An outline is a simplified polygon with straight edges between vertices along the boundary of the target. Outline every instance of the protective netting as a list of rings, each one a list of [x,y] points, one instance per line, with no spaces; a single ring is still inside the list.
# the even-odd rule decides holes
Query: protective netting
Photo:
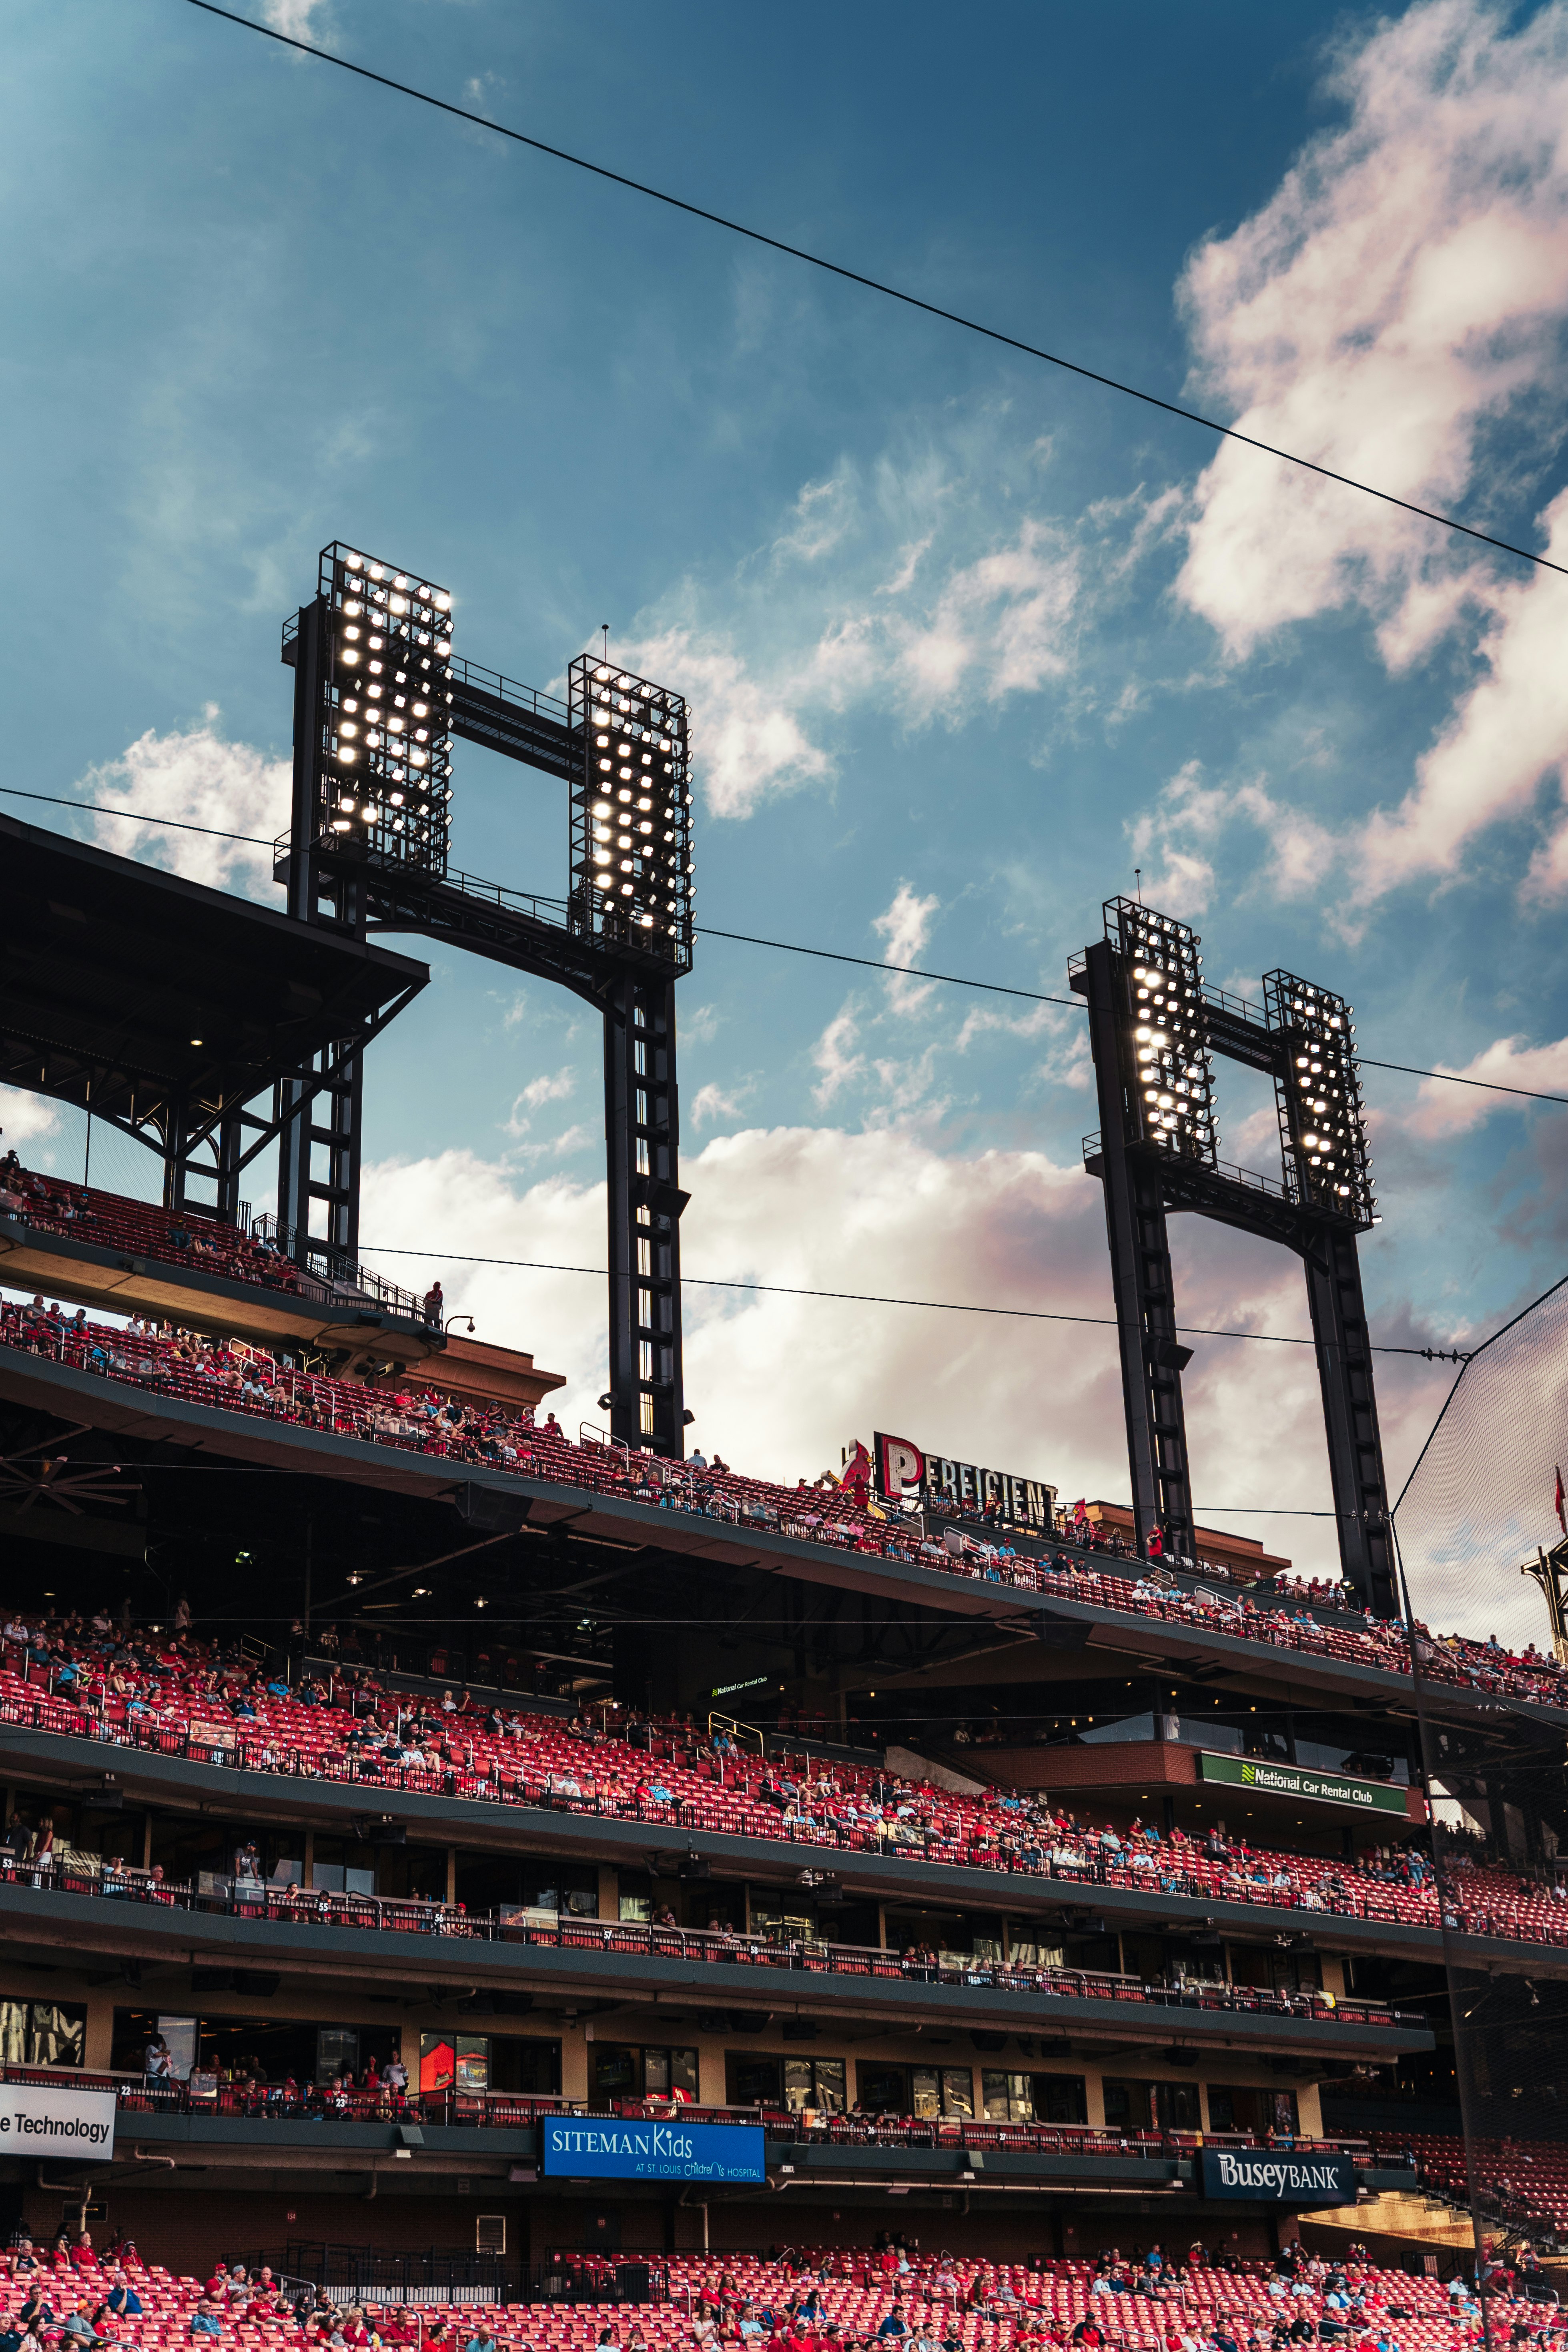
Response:
[[[1558,1465],[1568,1466],[1568,1280],[1514,1318],[1463,1366],[1396,1508],[1395,1523],[1408,1606],[1418,1628],[1414,1684],[1444,1926],[1444,1970],[1426,2002],[1439,2048],[1417,2095],[1402,2103],[1402,2123],[1428,2179],[1470,2210],[1478,2257],[1516,2267],[1527,2244],[1538,2253],[1568,2242],[1568,1781],[1560,1706],[1552,1705],[1554,1640],[1542,1587],[1521,1569],[1565,1541],[1558,1509]],[[1457,1628],[1475,1645],[1458,1651],[1442,1638]],[[1526,1669],[1505,1665],[1498,1651],[1526,1659]],[[1507,2335],[1488,2312],[1489,2337]]]

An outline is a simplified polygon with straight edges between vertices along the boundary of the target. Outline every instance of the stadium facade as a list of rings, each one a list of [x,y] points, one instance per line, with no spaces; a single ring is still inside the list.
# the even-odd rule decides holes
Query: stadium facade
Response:
[[[335,547],[286,643],[296,677],[295,826],[278,852],[290,911],[279,915],[20,824],[3,824],[9,955],[0,1013],[5,1073],[153,1145],[163,1171],[156,1204],[8,1167],[0,1193],[0,1416],[4,1422],[0,2099],[36,2118],[0,2135],[0,2189],[33,2231],[98,2214],[180,2265],[330,2243],[392,2263],[416,2250],[513,2279],[564,2256],[620,2264],[633,2294],[670,2256],[903,2231],[993,2259],[1073,2255],[1134,2232],[1263,2254],[1300,2231],[1362,2230],[1417,2181],[1415,2144],[1467,2147],[1448,1992],[1457,1963],[1500,1989],[1517,2072],[1552,2067],[1568,1999],[1568,1908],[1557,1888],[1568,1690],[1557,1661],[1410,1637],[1393,1610],[1381,1477],[1352,1241],[1373,1218],[1355,1102],[1347,1113],[1350,1258],[1310,1255],[1340,1213],[1314,1172],[1266,1213],[1308,1260],[1324,1376],[1336,1491],[1355,1489],[1345,1584],[1306,1589],[1256,1547],[1191,1527],[1169,1286],[1165,1210],[1225,1213],[1203,1055],[1178,1137],[1097,1139],[1114,1257],[1121,1230],[1133,1510],[1064,1515],[1043,1462],[993,1472],[888,1436],[841,1486],[792,1489],[684,1461],[673,986],[692,951],[686,712],[678,697],[587,662],[563,707],[455,661],[438,591]],[[611,1380],[603,1430],[555,1427],[556,1372],[442,1328],[437,1310],[358,1262],[357,1181],[366,1055],[429,974],[370,935],[395,929],[458,942],[573,988],[604,1012],[611,1190]],[[465,732],[566,779],[574,865],[561,914],[451,876],[447,853],[449,738]],[[447,698],[421,748],[360,698],[374,572],[388,598],[384,654]],[[1275,974],[1282,1011],[1222,1039],[1279,1061],[1289,1148],[1306,1149],[1281,1045],[1306,984]],[[270,1145],[283,1162],[278,1211],[251,1213],[244,1171]],[[1126,954],[1150,966],[1152,919],[1112,902]],[[113,2153],[83,2154],[84,2097],[110,2103]],[[1091,950],[1091,1003],[1105,1013],[1115,972]],[[1204,1001],[1184,933],[1182,1021]],[[1136,1264],[1139,1213],[1159,1243]]]

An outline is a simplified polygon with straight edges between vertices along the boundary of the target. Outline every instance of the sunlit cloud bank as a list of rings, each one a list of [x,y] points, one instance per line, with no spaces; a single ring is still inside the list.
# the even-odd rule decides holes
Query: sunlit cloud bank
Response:
[[[1081,1170],[1023,1150],[954,1157],[890,1128],[857,1133],[824,1127],[747,1129],[716,1138],[685,1163],[686,1384],[697,1442],[745,1469],[790,1483],[838,1465],[842,1446],[882,1428],[960,1456],[1050,1480],[1065,1496],[1126,1497],[1126,1456],[1100,1189]],[[605,1381],[605,1286],[600,1276],[468,1264],[466,1258],[528,1258],[596,1269],[604,1265],[605,1189],[554,1178],[531,1185],[474,1156],[450,1152],[366,1171],[366,1256],[395,1244],[424,1252],[437,1232],[447,1255],[385,1260],[422,1285],[438,1271],[452,1307],[475,1314],[479,1337],[526,1348],[569,1383],[552,1403],[566,1428],[603,1422],[596,1402]],[[1197,1339],[1185,1388],[1198,1504],[1308,1567],[1333,1568],[1333,1531],[1330,1510],[1317,1380],[1311,1349]],[[1304,1335],[1304,1294],[1295,1261],[1212,1230],[1180,1234],[1182,1319],[1194,1325]],[[1436,1409],[1428,1367],[1384,1388],[1385,1433],[1392,1465],[1410,1459]],[[1080,1322],[941,1311],[941,1303],[1043,1309]],[[774,1292],[702,1288],[704,1276],[777,1286]],[[793,1290],[858,1293],[841,1299],[784,1295]]]

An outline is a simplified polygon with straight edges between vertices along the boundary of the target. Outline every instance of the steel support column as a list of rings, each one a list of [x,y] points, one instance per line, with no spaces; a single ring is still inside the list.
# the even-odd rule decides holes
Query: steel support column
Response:
[[[613,974],[605,1010],[605,1085],[608,1191],[610,1433],[617,1440],[677,1460],[684,1454],[685,1417],[681,1351],[679,1219],[688,1196],[679,1189],[679,1119],[674,983],[623,966]]]
[[[1195,1557],[1189,1466],[1180,1374],[1188,1354],[1176,1338],[1174,1297],[1161,1165],[1152,1153],[1127,1145],[1128,1103],[1121,1066],[1121,1031],[1127,1014],[1116,1001],[1121,982],[1112,945],[1101,940],[1087,950],[1087,993],[1100,1109],[1101,1168],[1129,1444],[1135,1537],[1142,1555],[1156,1525],[1172,1555]]]
[[[344,1264],[357,1259],[363,1099],[363,1055],[338,1056],[342,1039],[320,1057],[320,1066],[337,1058],[335,1075],[318,1090],[300,1079],[284,1081],[276,1111],[281,1114],[309,1091],[313,1102],[285,1126],[279,1150],[278,1218],[283,1247],[303,1265],[313,1249]],[[326,604],[321,597],[300,611],[294,653],[294,751],[287,911],[297,920],[365,937],[367,909],[363,885],[352,872],[322,869],[315,852],[321,827],[321,775],[325,747],[321,697],[326,660]]]
[[[1300,1242],[1321,1382],[1331,1475],[1342,1572],[1367,1609],[1384,1619],[1399,1614],[1388,1518],[1388,1500],[1355,1231],[1315,1223],[1304,1231]]]

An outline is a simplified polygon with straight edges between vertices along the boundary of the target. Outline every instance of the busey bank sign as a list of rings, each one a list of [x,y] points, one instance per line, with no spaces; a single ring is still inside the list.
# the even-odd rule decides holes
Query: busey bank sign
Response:
[[[1199,1758],[1203,1780],[1309,1801],[1342,1804],[1359,1811],[1392,1812],[1408,1818],[1406,1789],[1333,1772],[1265,1762],[1203,1750]]]
[[[542,2169],[548,2177],[760,2183],[765,2180],[763,2129],[759,2126],[687,2124],[677,2118],[667,2121],[552,2116],[542,2118]]]
[[[994,1502],[1005,1518],[1048,1531],[1054,1527],[1055,1488],[1043,1483],[928,1453],[905,1439],[877,1432],[874,1437],[874,1466],[877,1493],[887,1501],[918,1500],[922,1507],[979,1516]]]
[[[0,2156],[32,2157],[45,2159],[58,2156],[81,2161],[110,2161],[113,2158],[116,2110],[114,2093],[85,2092],[44,2085],[0,2084]]]
[[[1352,2158],[1343,2154],[1287,2154],[1273,2150],[1202,2150],[1202,2192],[1210,2199],[1334,2207],[1352,2204],[1356,2199]]]

